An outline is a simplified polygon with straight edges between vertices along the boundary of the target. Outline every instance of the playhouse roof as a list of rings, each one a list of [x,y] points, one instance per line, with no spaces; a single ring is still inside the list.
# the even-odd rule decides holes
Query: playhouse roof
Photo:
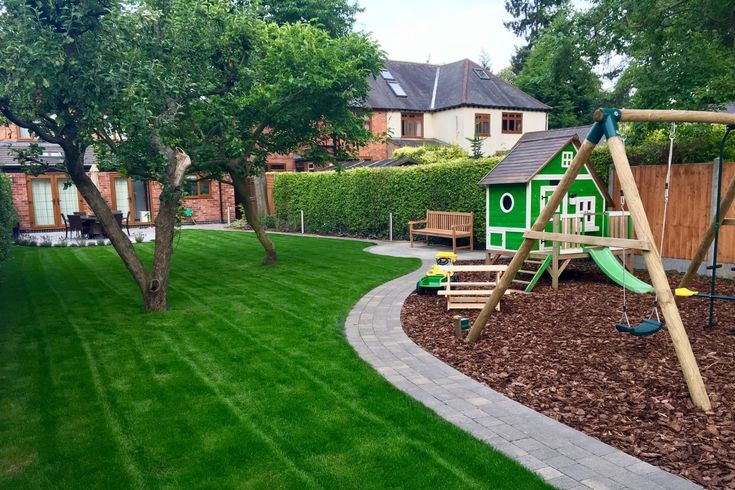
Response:
[[[479,181],[483,185],[518,183],[526,183],[534,177],[549,161],[567,145],[573,142],[577,147],[586,136],[591,126],[584,126],[525,133],[514,146],[504,159]]]

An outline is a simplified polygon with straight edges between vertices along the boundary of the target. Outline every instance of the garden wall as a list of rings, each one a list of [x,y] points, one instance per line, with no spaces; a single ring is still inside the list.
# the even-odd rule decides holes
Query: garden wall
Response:
[[[275,176],[274,199],[277,223],[292,230],[300,230],[300,210],[304,211],[305,232],[384,238],[389,236],[389,215],[393,212],[393,238],[408,239],[408,221],[424,219],[427,210],[475,212],[474,224],[476,241],[485,241],[485,188],[477,183],[497,162],[490,163],[485,159],[481,161],[468,160],[455,163],[445,163],[398,168],[360,169],[340,172],[298,173],[280,173]]]

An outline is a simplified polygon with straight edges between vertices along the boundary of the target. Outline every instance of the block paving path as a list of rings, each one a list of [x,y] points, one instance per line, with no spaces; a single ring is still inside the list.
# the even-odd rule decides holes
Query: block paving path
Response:
[[[357,303],[348,316],[345,327],[347,339],[359,355],[396,387],[422,403],[447,420],[497,449],[543,477],[550,484],[563,489],[691,489],[702,488],[690,481],[667,472],[535,411],[466,376],[417,346],[403,331],[400,321],[402,305],[425,270],[431,267],[433,250],[425,247],[410,249],[404,244],[388,243],[369,248],[370,252],[386,255],[423,257],[423,265],[419,270],[384,284],[372,290]],[[477,258],[477,253],[462,258]]]

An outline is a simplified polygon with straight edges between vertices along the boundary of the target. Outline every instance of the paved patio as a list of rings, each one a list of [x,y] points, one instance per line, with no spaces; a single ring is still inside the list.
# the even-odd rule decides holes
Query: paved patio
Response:
[[[433,410],[439,415],[539,474],[549,483],[559,488],[590,489],[688,489],[701,488],[695,484],[638,459],[583,433],[545,416],[517,402],[468,377],[427,353],[406,336],[400,325],[400,312],[406,297],[414,290],[416,282],[433,261],[433,255],[438,249],[419,246],[412,249],[404,242],[386,242],[367,249],[377,254],[423,258],[423,265],[419,270],[375,288],[358,302],[348,316],[345,326],[347,339],[360,356],[396,387]],[[484,252],[460,253],[460,259],[481,258]]]
[[[96,245],[98,240],[75,236],[70,232],[67,238],[65,232],[61,231],[46,232],[42,231],[32,231],[34,232],[21,233],[19,238],[24,239],[32,240],[39,244],[46,241],[50,241],[53,246],[61,246],[62,244],[71,245]],[[132,242],[136,242],[136,236],[144,242],[152,241],[155,237],[155,228],[151,226],[149,227],[131,227],[129,237]],[[109,245],[109,239],[104,239],[105,243]]]

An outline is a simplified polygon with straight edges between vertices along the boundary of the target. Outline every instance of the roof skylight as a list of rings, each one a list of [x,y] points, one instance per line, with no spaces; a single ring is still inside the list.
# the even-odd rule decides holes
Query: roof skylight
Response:
[[[485,80],[489,80],[491,78],[490,77],[484,69],[478,68],[473,68],[473,72],[481,79]]]
[[[401,97],[407,97],[406,93],[398,82],[393,81],[389,81],[388,84],[396,96]]]
[[[386,69],[382,69],[381,68],[380,73],[383,79],[388,80],[394,80],[394,78],[390,71]]]

